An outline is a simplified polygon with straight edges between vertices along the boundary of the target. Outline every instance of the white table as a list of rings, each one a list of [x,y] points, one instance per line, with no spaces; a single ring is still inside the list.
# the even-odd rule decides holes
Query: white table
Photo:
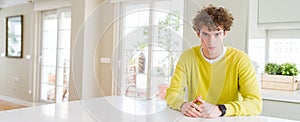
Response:
[[[30,122],[91,122],[95,121],[108,122],[141,122],[145,121],[150,122],[162,122],[185,121],[192,121],[211,122],[296,122],[291,120],[277,118],[262,116],[250,116],[228,117],[223,117],[211,119],[199,119],[191,118],[183,116],[180,112],[172,110],[167,107],[165,102],[161,101],[150,101],[136,100],[127,97],[113,96],[97,98],[87,100],[75,101],[67,103],[59,104],[53,104],[38,106],[27,108],[4,111],[0,112],[0,122],[19,122],[23,121]]]

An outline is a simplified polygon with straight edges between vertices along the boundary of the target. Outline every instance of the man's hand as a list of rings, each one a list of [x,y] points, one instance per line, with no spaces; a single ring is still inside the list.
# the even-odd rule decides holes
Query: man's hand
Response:
[[[185,115],[185,116],[197,118],[202,116],[201,115],[199,111],[198,111],[200,108],[198,105],[193,102],[186,102],[182,104],[181,109],[181,113]]]
[[[200,115],[200,117],[207,118],[212,118],[219,117],[222,113],[219,109],[219,107],[215,105],[213,105],[204,101],[201,96],[199,96],[192,102],[194,103],[196,103],[194,104],[200,103],[199,107],[200,108],[196,110],[199,111]]]

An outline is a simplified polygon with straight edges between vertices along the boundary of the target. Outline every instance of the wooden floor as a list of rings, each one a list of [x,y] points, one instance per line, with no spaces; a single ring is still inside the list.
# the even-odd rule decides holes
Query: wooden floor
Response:
[[[0,100],[0,111],[9,110],[13,109],[24,108],[28,106],[21,105],[6,101]]]

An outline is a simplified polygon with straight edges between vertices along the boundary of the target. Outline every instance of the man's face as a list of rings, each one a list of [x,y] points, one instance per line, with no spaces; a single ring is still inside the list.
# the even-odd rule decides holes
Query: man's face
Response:
[[[201,42],[203,50],[203,52],[206,58],[213,59],[217,58],[222,52],[223,50],[223,39],[226,37],[227,31],[225,31],[222,29],[217,30],[213,30],[209,31],[207,26],[204,26],[198,34],[197,32],[198,37],[202,38],[201,39]]]

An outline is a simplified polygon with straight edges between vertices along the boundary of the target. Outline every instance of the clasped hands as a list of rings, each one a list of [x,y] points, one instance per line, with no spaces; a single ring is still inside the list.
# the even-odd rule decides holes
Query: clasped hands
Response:
[[[211,118],[218,117],[220,116],[222,112],[219,110],[218,106],[210,104],[210,103],[204,101],[201,96],[198,96],[194,101],[182,103],[184,104],[181,107],[181,113],[185,115],[185,116],[197,118],[199,117],[204,118]],[[199,106],[198,104],[199,102]]]

